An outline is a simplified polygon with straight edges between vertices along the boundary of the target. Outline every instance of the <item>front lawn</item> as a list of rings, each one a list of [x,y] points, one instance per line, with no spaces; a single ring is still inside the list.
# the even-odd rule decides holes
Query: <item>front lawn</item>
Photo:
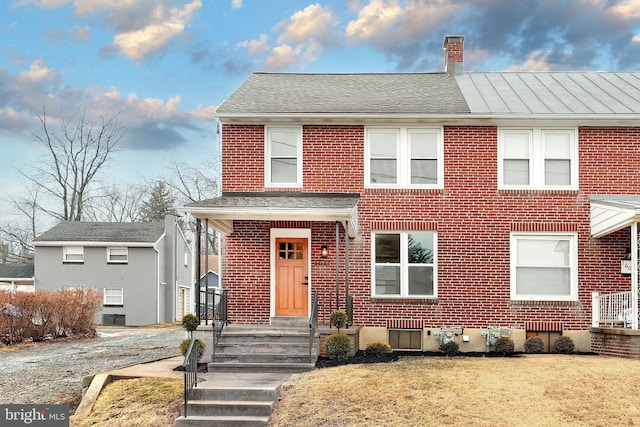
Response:
[[[517,357],[500,358],[440,357],[406,357],[396,362],[333,367],[295,375],[282,387],[280,398],[269,427],[339,426],[576,426],[630,426],[640,424],[640,361],[610,357],[575,355],[524,355]]]

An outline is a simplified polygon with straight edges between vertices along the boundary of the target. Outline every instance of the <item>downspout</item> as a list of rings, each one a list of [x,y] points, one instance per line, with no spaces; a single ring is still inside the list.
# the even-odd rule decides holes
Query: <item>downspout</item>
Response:
[[[160,323],[160,311],[159,302],[160,282],[160,278],[159,280],[160,274],[160,254],[156,244],[163,238],[161,238],[154,244],[153,248],[156,254],[156,292],[155,296],[156,312],[156,324]]]
[[[174,321],[178,320],[177,317],[177,306],[179,299],[179,289],[177,273],[177,252],[178,220],[178,216],[174,216],[174,238],[173,259],[174,263],[173,270],[174,296],[173,313],[173,317],[172,315]],[[184,316],[184,313],[181,314]]]
[[[208,308],[209,274],[208,276],[209,270],[209,244],[208,240],[209,234],[209,230],[208,217],[205,220],[205,302],[204,306],[205,310],[205,325],[208,325]],[[215,296],[214,299],[215,302]]]
[[[631,225],[631,240],[630,245],[632,249],[631,252],[631,262],[632,266],[631,273],[631,281],[632,313],[631,326],[632,330],[638,330],[638,257],[638,223],[634,221]]]
[[[196,220],[196,233],[194,254],[195,260],[195,266],[196,274],[194,294],[195,306],[195,310],[197,318],[201,320],[200,299],[200,289],[201,263],[201,242],[202,226],[201,221],[198,217]]]

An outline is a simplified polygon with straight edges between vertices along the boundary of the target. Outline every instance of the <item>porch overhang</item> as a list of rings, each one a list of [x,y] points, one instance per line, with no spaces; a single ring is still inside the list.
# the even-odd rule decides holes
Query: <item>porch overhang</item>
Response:
[[[322,221],[341,222],[351,238],[358,234],[358,219],[357,204],[359,200],[359,194],[351,193],[326,193],[266,192],[254,193],[240,192],[238,193],[225,193],[220,197],[185,205],[180,211],[185,213],[189,213],[197,219],[208,220],[209,225],[226,234],[233,233],[233,220],[276,221]]]
[[[640,222],[640,196],[624,195],[599,195],[590,197],[590,223],[591,237],[598,238],[603,237],[614,232],[625,228],[634,223]]]

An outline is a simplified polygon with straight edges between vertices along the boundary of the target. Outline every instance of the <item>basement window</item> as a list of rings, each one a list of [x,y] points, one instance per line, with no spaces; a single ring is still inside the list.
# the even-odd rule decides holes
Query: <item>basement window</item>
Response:
[[[393,350],[418,351],[422,351],[422,329],[388,329],[388,340],[389,344]]]

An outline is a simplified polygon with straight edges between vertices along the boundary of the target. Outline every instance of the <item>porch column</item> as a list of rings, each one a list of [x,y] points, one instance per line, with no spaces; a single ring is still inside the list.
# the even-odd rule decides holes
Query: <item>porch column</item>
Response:
[[[632,330],[638,330],[638,253],[639,249],[638,244],[638,223],[634,221],[631,225],[631,240],[630,245],[632,249],[631,252],[631,263],[632,267],[631,276],[632,317],[631,322],[631,326]]]

